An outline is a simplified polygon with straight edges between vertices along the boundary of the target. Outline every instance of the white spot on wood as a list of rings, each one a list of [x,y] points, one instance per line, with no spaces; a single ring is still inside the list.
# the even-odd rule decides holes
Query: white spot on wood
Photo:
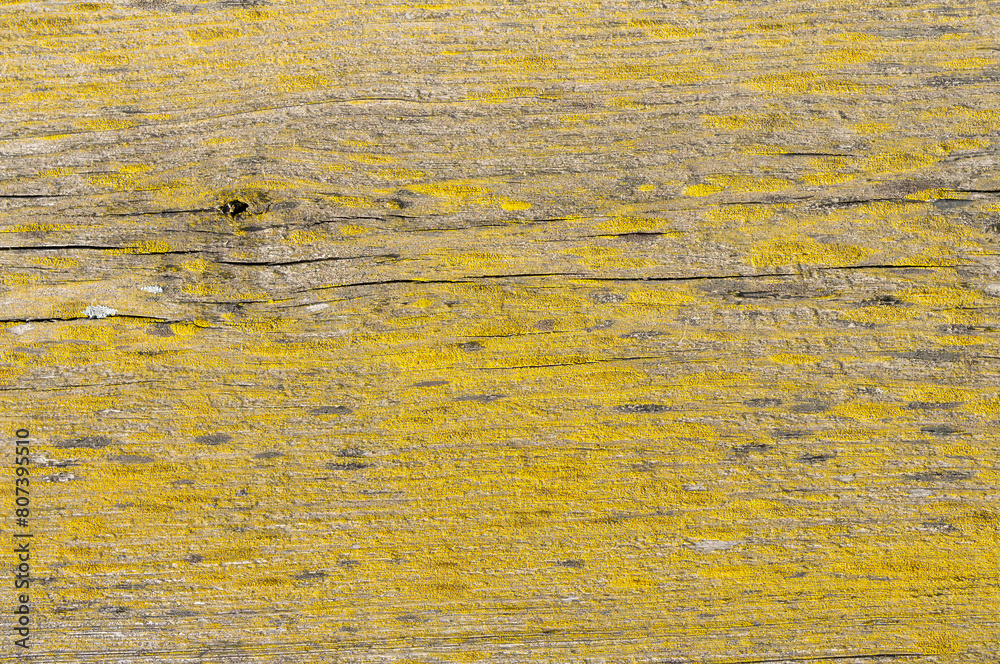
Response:
[[[306,307],[306,310],[310,312],[317,312],[329,308],[329,304],[325,303],[319,303],[317,304],[310,305]]]
[[[21,335],[35,328],[30,324],[26,323],[9,328],[9,332],[16,335]]]
[[[110,316],[114,316],[118,314],[118,310],[102,305],[90,305],[84,310],[84,314],[89,318],[104,318]]]
[[[994,283],[988,285],[984,288],[984,292],[988,295],[995,297],[1000,297],[1000,283]]]
[[[162,287],[154,285],[145,286],[141,287],[141,290],[152,293],[162,293],[163,291]]]

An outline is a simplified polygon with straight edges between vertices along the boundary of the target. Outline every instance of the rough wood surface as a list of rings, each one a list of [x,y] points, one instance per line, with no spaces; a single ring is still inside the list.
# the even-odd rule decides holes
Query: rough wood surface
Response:
[[[997,2],[435,2],[2,2],[0,8],[0,350],[8,503],[14,505],[14,430],[31,430],[33,561],[31,648],[14,647],[9,612],[0,661],[225,663],[248,662],[988,662],[1000,657],[998,455],[1000,331]]]

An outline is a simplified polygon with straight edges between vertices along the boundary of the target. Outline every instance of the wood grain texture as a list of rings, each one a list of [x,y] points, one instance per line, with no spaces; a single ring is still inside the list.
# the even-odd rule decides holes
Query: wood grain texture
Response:
[[[20,426],[32,430],[35,630],[27,654],[5,641],[0,660],[53,663],[440,662],[988,662],[1000,657],[998,499],[1000,232],[998,2],[436,2],[1,2],[0,7],[0,401],[6,442]]]

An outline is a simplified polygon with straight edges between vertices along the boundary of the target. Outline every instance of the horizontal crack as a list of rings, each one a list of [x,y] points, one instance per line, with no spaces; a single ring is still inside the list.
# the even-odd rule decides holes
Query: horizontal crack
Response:
[[[604,238],[620,237],[630,238],[664,236],[670,236],[684,233],[684,231],[664,231],[660,232],[650,231],[634,231],[632,232],[616,233],[589,235],[580,236],[580,237],[593,238],[597,237]]]
[[[833,266],[811,266],[807,269],[828,271],[831,270],[853,270],[876,269],[928,269],[953,268],[967,266],[972,266],[972,264],[950,265],[922,265],[918,264],[910,265],[873,264],[871,265]]]
[[[49,250],[81,249],[88,250],[107,250],[120,249],[120,247],[99,245],[73,244],[65,245],[40,245],[20,246],[0,247],[0,251],[20,251]]]
[[[499,371],[534,368],[544,368],[568,366],[580,366],[593,364],[617,362],[652,359],[666,359],[666,356],[636,356],[632,357],[598,359],[579,362],[553,363],[549,364],[529,365],[490,367],[472,367],[473,370],[484,371]]]
[[[384,222],[388,221],[384,217],[376,216],[359,216],[355,217],[349,216],[336,216],[329,219],[323,219],[314,221],[304,225],[308,227],[322,224],[333,223],[351,222],[358,221],[373,221]]]
[[[896,653],[855,654],[845,655],[818,656],[808,657],[789,657],[747,660],[734,660],[722,663],[725,664],[781,664],[787,662],[799,662],[832,661],[858,659],[873,659],[888,658],[893,659],[923,657],[924,653],[909,653],[901,652]]]
[[[218,212],[218,208],[196,208],[194,209],[164,210],[158,211],[137,212],[119,213],[107,213],[99,216],[96,218],[113,217],[148,216],[159,215],[192,213],[209,212]]]
[[[422,228],[396,230],[393,232],[407,233],[430,232],[436,232],[455,231],[494,227],[503,227],[511,225],[503,223],[491,224],[484,224],[486,223],[466,226],[446,227]]]
[[[0,199],[31,199],[57,197],[64,197],[73,196],[70,194],[0,194]]]
[[[820,201],[815,204],[819,208],[846,207],[857,205],[861,205],[869,203],[884,202],[890,202],[910,204],[923,204],[927,201],[912,200],[903,198],[868,198],[864,199],[852,199],[842,200]]]
[[[800,273],[725,274],[719,275],[662,276],[624,277],[592,275],[580,272],[553,272],[551,273],[520,273],[485,275],[466,275],[453,279],[395,279],[379,281],[356,282],[341,284],[333,284],[297,290],[293,292],[305,292],[317,290],[363,286],[405,284],[449,284],[472,283],[478,280],[495,280],[537,277],[570,277],[585,281],[606,282],[659,282],[736,279],[785,278],[802,278]],[[899,269],[935,269],[960,267],[960,265],[900,265],[876,264],[872,265],[838,266],[808,266],[807,269],[829,271],[836,270]],[[391,255],[378,257],[396,257]]]
[[[20,323],[18,324],[49,322],[60,322],[76,320],[105,319],[103,318],[122,318],[136,320],[148,320],[160,322],[177,323],[186,322],[182,320],[174,320],[160,317],[124,314],[111,314],[100,318],[83,315],[77,316],[34,318],[22,318],[0,319],[0,323]]]
[[[521,273],[505,275],[481,275],[465,276],[455,279],[395,279],[379,281],[361,282],[355,282],[343,284],[334,284],[297,290],[293,292],[305,292],[309,291],[363,286],[405,284],[454,284],[473,283],[477,280],[484,280],[531,277],[566,276],[580,276],[580,273]]]
[[[399,259],[399,254],[381,254],[377,255],[348,256],[340,257],[323,257],[300,259],[284,261],[241,261],[219,260],[213,261],[219,264],[231,265],[254,266],[282,266],[326,262],[352,260],[359,260],[369,258],[382,258]]]
[[[830,152],[783,152],[781,153],[777,153],[773,156],[780,157],[817,156],[848,157],[856,156],[848,153]]]
[[[616,281],[631,282],[654,281],[681,281],[704,280],[739,279],[756,278],[768,278],[779,277],[783,278],[800,277],[801,275],[797,273],[767,273],[763,274],[748,274],[708,275],[684,276],[650,277],[610,277],[582,276],[581,279],[592,281]]]
[[[175,255],[198,254],[204,252],[200,250],[178,250],[156,251],[135,251],[129,247],[124,247],[104,245],[69,244],[65,245],[36,245],[0,247],[0,251],[38,251],[61,250],[83,250],[106,251],[119,251],[129,255]]]
[[[343,284],[334,284],[314,287],[292,291],[298,293],[311,291],[354,287],[402,284],[448,284],[471,283],[467,281],[455,280],[392,279],[392,280],[361,282],[355,282]]]
[[[137,381],[126,381],[118,383],[103,383],[81,384],[70,384],[48,388],[35,386],[27,387],[8,387],[6,386],[0,387],[0,391],[29,391],[33,392],[46,391],[56,391],[73,388],[88,387],[106,387],[126,385],[158,383],[169,382],[164,380],[141,380]]]

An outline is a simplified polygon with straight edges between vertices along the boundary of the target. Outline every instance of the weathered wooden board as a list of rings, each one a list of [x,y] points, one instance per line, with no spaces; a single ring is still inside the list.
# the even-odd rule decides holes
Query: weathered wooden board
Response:
[[[29,590],[29,648],[16,646],[18,615],[8,612],[0,661],[73,662],[988,662],[1000,657],[998,499],[1000,227],[998,2],[413,2],[2,2],[0,8],[0,336],[7,533],[31,533],[30,589],[15,590],[17,553],[9,553],[4,607]],[[30,519],[15,521],[16,430],[30,430]]]

